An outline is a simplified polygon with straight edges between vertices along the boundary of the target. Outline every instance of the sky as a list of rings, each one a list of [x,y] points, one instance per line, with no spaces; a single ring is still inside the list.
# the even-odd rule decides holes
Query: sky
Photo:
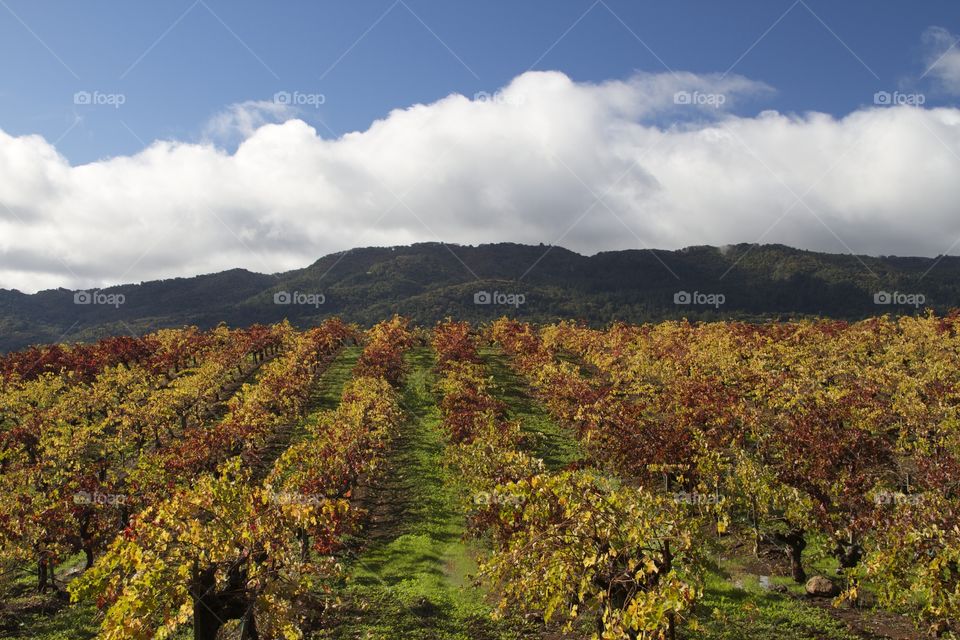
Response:
[[[0,217],[0,289],[86,288],[244,267],[266,273],[302,267],[328,253],[361,246],[433,241],[468,244],[503,241],[556,244],[588,254],[615,249],[768,242],[840,253],[935,256],[956,253],[960,244],[960,45],[960,3],[797,0],[697,1],[544,0],[465,2],[454,0],[319,1],[173,0],[166,2],[0,0]]]

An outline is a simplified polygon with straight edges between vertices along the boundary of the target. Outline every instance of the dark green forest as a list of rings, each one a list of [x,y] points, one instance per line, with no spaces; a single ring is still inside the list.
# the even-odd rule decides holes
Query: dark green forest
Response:
[[[520,245],[507,243],[471,246],[425,243],[401,247],[356,249],[326,256],[304,269],[268,275],[238,269],[214,274],[109,287],[98,293],[122,297],[122,304],[76,304],[76,293],[62,288],[29,295],[0,288],[0,350],[7,351],[37,343],[92,340],[105,335],[140,333],[158,328],[196,325],[205,328],[224,322],[235,327],[287,319],[299,326],[311,325],[332,314],[367,326],[397,312],[420,324],[430,324],[447,316],[482,322],[503,315],[543,322],[569,318],[600,326],[613,321],[641,322],[684,317],[694,320],[729,319],[760,320],[819,316],[854,319],[872,315],[923,313],[926,308],[942,312],[960,306],[960,258],[869,257],[803,251],[780,245],[738,245],[721,248],[701,246],[674,251],[632,250],[599,253],[589,257],[558,247]],[[688,292],[693,304],[676,304],[675,295]],[[490,294],[490,304],[478,304],[474,298],[483,291]],[[883,292],[890,294],[891,304],[877,304],[875,297]]]

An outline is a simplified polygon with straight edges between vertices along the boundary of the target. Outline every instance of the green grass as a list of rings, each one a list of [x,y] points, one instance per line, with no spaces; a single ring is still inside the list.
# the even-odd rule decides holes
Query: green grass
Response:
[[[419,348],[407,355],[410,372],[403,388],[402,403],[409,415],[395,442],[388,461],[366,506],[371,512],[371,524],[362,537],[367,546],[349,561],[348,579],[339,591],[345,604],[325,630],[314,633],[314,638],[354,639],[405,638],[426,640],[515,638],[518,631],[491,619],[491,606],[485,593],[472,584],[475,550],[464,539],[464,514],[456,480],[443,465],[446,438],[442,430],[434,389],[433,357],[427,348]]]
[[[703,596],[691,620],[699,629],[687,629],[685,637],[707,640],[740,640],[746,638],[754,640],[853,640],[861,637],[848,631],[845,624],[837,620],[826,611],[812,606],[790,595],[776,593],[763,588],[755,577],[749,577],[741,580],[739,585],[733,584],[727,576],[711,573],[707,577]]]
[[[36,593],[36,578],[33,572],[34,567],[26,565],[13,566],[9,565],[2,568],[6,583],[0,585],[0,638],[37,638],[45,640],[68,640],[91,638],[95,635],[97,627],[94,621],[94,608],[87,606],[70,607],[65,596],[58,597],[53,591],[43,594]],[[85,562],[83,554],[75,554],[56,568],[58,586],[62,587],[65,576],[74,573]]]
[[[484,363],[493,376],[496,387],[493,394],[506,404],[508,419],[522,420],[522,431],[528,439],[527,446],[531,454],[543,460],[549,470],[557,470],[583,458],[583,454],[576,439],[569,429],[557,423],[540,403],[534,399],[527,383],[509,367],[506,356],[498,348],[485,348],[481,352]]]
[[[54,614],[42,611],[31,611],[32,607],[23,612],[3,621],[3,628],[0,632],[0,638],[21,638],[35,640],[81,640],[95,637],[99,626],[95,621],[95,610],[93,605],[81,605],[65,606]],[[16,604],[22,606],[27,606],[26,600],[22,599]],[[51,602],[50,598],[44,598],[43,602]],[[38,605],[40,596],[36,596]]]
[[[319,381],[312,390],[308,403],[307,414],[294,428],[290,444],[308,435],[307,425],[315,423],[320,413],[335,409],[339,403],[343,388],[352,377],[353,370],[362,352],[362,347],[356,346],[351,346],[342,349],[322,374]]]

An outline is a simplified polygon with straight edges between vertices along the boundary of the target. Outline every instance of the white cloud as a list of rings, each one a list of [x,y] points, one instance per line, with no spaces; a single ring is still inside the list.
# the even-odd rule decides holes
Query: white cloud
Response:
[[[927,74],[937,80],[943,90],[955,95],[960,94],[960,46],[957,46],[960,38],[942,27],[930,27],[923,33],[923,43],[926,49]]]
[[[282,122],[292,118],[296,115],[294,110],[291,106],[275,100],[271,101],[251,101],[231,105],[226,109],[209,119],[204,128],[204,136],[207,140],[224,144],[231,144],[252,136],[254,132],[264,124]]]
[[[354,247],[438,240],[462,243],[504,241],[557,243],[579,251],[765,241],[831,251],[933,255],[946,251],[960,234],[956,205],[960,198],[960,110],[901,107],[859,110],[841,119],[815,113],[800,116],[766,112],[754,117],[733,116],[723,109],[770,92],[768,87],[740,77],[640,74],[626,81],[582,85],[557,72],[529,72],[515,79],[497,100],[477,101],[458,95],[396,111],[362,131],[327,140],[300,119],[272,125],[234,116],[247,135],[232,154],[213,144],[158,141],[140,153],[73,167],[42,137],[0,135],[0,286],[27,290],[64,285],[82,287],[210,272],[239,266],[263,272],[302,267],[328,252]],[[724,108],[674,104],[676,92],[726,96]]]

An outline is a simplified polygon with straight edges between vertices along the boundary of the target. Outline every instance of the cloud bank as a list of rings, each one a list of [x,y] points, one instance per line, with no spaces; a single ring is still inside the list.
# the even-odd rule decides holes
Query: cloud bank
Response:
[[[234,106],[210,124],[211,138],[238,134],[242,140],[232,153],[210,142],[157,141],[139,153],[72,167],[43,137],[0,134],[0,286],[28,291],[57,286],[84,287],[210,272],[235,267],[270,272],[305,266],[323,254],[358,246],[404,244],[417,241],[554,243],[587,253],[603,250],[762,241],[837,252],[936,255],[948,251],[960,235],[960,109],[868,106],[839,119],[819,113],[794,115],[766,111],[751,117],[734,115],[729,110],[772,91],[765,85],[738,76],[649,74],[598,84],[577,83],[558,71],[521,74],[494,96],[453,96],[395,111],[363,131],[327,138],[299,118],[271,124],[270,120],[286,113],[257,102]]]
[[[923,33],[923,42],[927,52],[927,74],[937,80],[942,90],[953,95],[960,94],[960,41],[960,37],[941,27],[930,27]]]

